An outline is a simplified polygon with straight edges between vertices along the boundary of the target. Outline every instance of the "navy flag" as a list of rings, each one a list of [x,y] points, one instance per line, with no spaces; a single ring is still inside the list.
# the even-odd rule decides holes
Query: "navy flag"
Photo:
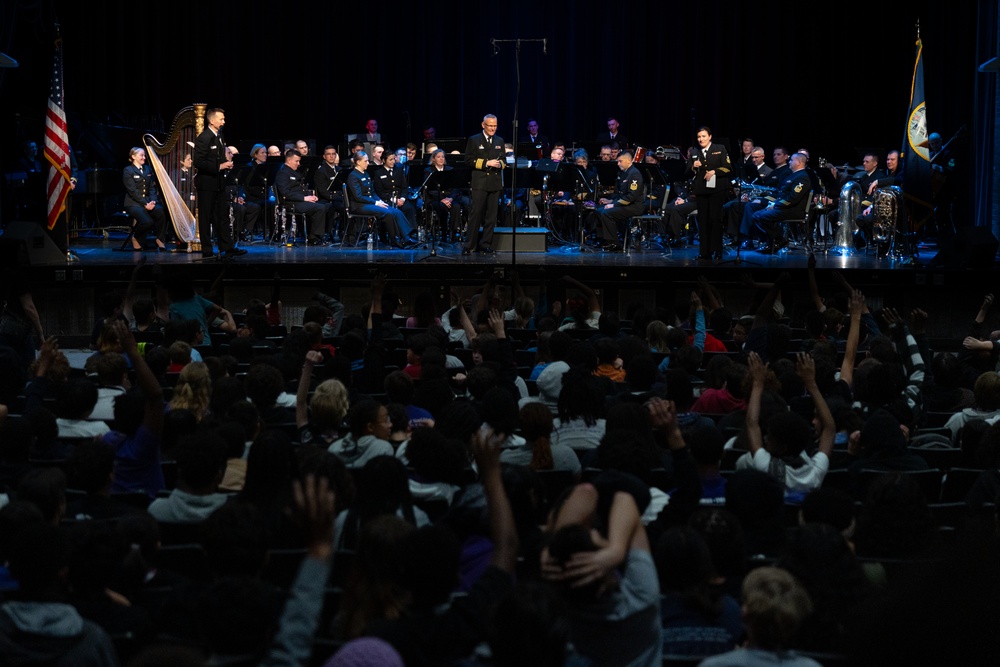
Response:
[[[911,217],[913,228],[918,229],[930,219],[933,213],[931,181],[932,169],[928,138],[929,133],[926,112],[924,81],[924,69],[922,49],[922,42],[918,35],[916,46],[916,57],[913,74],[909,110],[907,115],[903,144],[903,165],[906,178],[904,197],[910,204]]]

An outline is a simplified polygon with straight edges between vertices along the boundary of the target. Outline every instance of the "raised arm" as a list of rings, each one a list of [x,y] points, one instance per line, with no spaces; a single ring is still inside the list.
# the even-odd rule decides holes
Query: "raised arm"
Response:
[[[333,551],[332,538],[335,509],[335,496],[325,477],[316,478],[309,474],[304,481],[293,480],[294,505],[289,515],[304,529],[306,544],[306,554],[288,596],[279,624],[278,630],[264,659],[259,663],[261,667],[298,667],[307,664],[323,606],[324,584],[329,578]]]
[[[508,434],[497,434],[490,429],[486,432],[479,430],[474,434],[472,446],[487,504],[490,536],[494,546],[490,564],[508,573],[514,573],[519,549],[519,541],[512,510],[503,486],[499,457],[502,443]]]
[[[750,352],[748,359],[748,364],[752,381],[752,388],[748,402],[745,420],[749,447],[752,454],[763,448],[763,437],[760,422],[761,401],[767,374],[767,367],[756,352]]]
[[[753,327],[765,326],[770,322],[774,304],[780,293],[781,286],[790,279],[789,273],[782,273],[778,278],[771,286],[767,294],[762,301],[755,314]]]
[[[808,261],[807,275],[810,297],[816,310],[822,313],[826,310],[826,306],[820,295],[815,274],[816,259],[814,254],[810,254]]]
[[[820,429],[818,443],[818,449],[829,457],[833,449],[836,431],[834,419],[816,381],[814,359],[808,354],[804,352],[798,352],[796,363],[796,372],[802,380],[806,390],[813,399],[816,415],[820,423]]]
[[[702,293],[702,297],[711,312],[724,306],[721,296],[717,290],[711,285],[705,276],[699,276],[697,280]]]
[[[296,424],[299,429],[308,424],[308,395],[311,383],[312,375],[315,365],[323,362],[323,356],[319,351],[313,350],[307,351],[300,377],[296,395]]]
[[[595,535],[595,540],[599,548],[595,551],[584,551],[573,554],[563,565],[562,572],[553,573],[549,563],[544,571],[546,577],[571,582],[572,586],[579,587],[604,578],[615,568],[624,563],[631,549],[649,551],[649,545],[645,530],[642,525],[640,512],[632,495],[622,490],[614,493],[607,521],[607,540]],[[597,494],[595,489],[592,494],[580,494],[576,499],[571,495],[570,500],[584,501],[596,508]],[[579,485],[577,489],[585,488],[591,485]],[[569,525],[572,521],[565,521],[562,525]],[[571,508],[575,511],[583,508]],[[558,521],[556,527],[561,527]]]
[[[492,300],[494,295],[496,284],[499,278],[499,274],[495,272],[490,277],[484,285],[480,297],[474,305],[473,310],[474,314],[484,310],[488,311],[492,309]]]
[[[696,291],[692,291],[690,299],[691,317],[690,319],[693,332],[693,346],[700,351],[704,351],[706,337],[707,331],[704,311],[701,299]]]
[[[850,304],[850,324],[845,349],[845,353],[840,372],[840,379],[846,383],[849,387],[853,385],[853,374],[859,341],[862,312],[866,308],[863,294],[858,290],[854,290],[851,295]]]
[[[977,313],[969,330],[969,335],[979,338],[986,338],[984,325],[986,318],[994,300],[994,296],[991,292],[984,296],[984,299]]]
[[[158,435],[162,434],[164,419],[163,390],[142,355],[139,351],[134,338],[125,322],[117,321],[113,324],[115,332],[123,347],[125,353],[131,361],[136,374],[137,383],[142,392],[145,399],[145,406],[143,424],[150,433]]]
[[[345,309],[344,305],[338,300],[324,293],[317,291],[312,298],[330,310],[331,314],[330,320],[323,324],[322,334],[324,338],[332,338],[339,335],[343,324]]]

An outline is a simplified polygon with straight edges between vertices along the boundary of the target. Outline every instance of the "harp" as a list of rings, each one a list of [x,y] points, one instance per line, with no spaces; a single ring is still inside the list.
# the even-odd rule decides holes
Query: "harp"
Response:
[[[166,207],[178,238],[187,244],[195,240],[197,228],[194,202],[191,197],[194,193],[193,177],[181,179],[182,164],[185,154],[192,153],[195,139],[204,129],[207,104],[196,104],[181,109],[175,116],[167,136],[162,143],[150,134],[144,134],[143,139],[149,160],[156,175]]]

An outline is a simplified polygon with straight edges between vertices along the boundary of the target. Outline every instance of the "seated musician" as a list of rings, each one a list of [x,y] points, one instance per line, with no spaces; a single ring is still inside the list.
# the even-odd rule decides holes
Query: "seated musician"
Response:
[[[355,154],[353,170],[346,181],[351,214],[362,216],[372,216],[383,222],[383,229],[390,245],[397,248],[405,248],[408,244],[406,239],[410,230],[405,215],[398,209],[392,207],[375,195],[371,177],[368,175],[369,161],[367,154],[362,151]]]
[[[370,169],[375,169],[383,166],[383,156],[385,152],[385,146],[380,143],[373,145],[372,147],[370,159]]]
[[[876,189],[895,186],[899,187],[903,187],[903,170],[899,160],[901,154],[896,150],[891,150],[886,157],[886,167],[882,175],[873,181],[870,185],[868,190],[865,194],[870,196],[873,195]]]
[[[285,153],[285,162],[279,170],[275,178],[275,185],[281,200],[292,206],[295,212],[304,214],[307,219],[305,230],[308,245],[323,245],[322,236],[328,233],[327,224],[327,214],[328,206],[320,202],[319,197],[312,193],[311,189],[307,188],[302,176],[298,171],[301,161],[301,155],[295,148],[290,148]]]
[[[193,157],[191,152],[186,152],[183,157],[176,181],[178,192],[191,212],[194,213],[196,206],[196,201],[194,184],[193,161]]]
[[[342,160],[342,167],[346,169],[352,169],[354,165],[354,160],[358,154],[364,150],[364,143],[358,139],[354,139],[348,143],[348,152],[347,157]]]
[[[539,123],[533,118],[528,120],[527,125],[528,134],[521,139],[521,142],[533,147],[538,151],[537,158],[541,159],[550,148],[549,138],[539,133]],[[533,160],[536,156],[532,155]]]
[[[463,219],[463,213],[466,217],[471,209],[471,198],[462,196],[460,190],[443,191],[429,188],[427,192],[427,203],[445,225],[443,237],[443,242],[460,241]],[[425,178],[433,172],[451,171],[453,167],[446,165],[446,153],[438,148],[431,156],[431,165],[424,170]]]
[[[671,188],[672,200],[662,206],[662,213],[666,229],[660,231],[667,234],[667,242],[670,247],[681,247],[684,243],[688,215],[697,210],[697,204],[687,182],[683,181],[676,181]],[[693,239],[693,234],[687,236]]]
[[[741,217],[738,222],[730,219],[727,228],[732,234],[734,226],[738,226],[740,247],[745,250],[753,250],[756,246],[755,237],[759,235],[759,228],[753,223],[753,214],[767,207],[774,199],[773,195],[766,195],[761,197],[757,197],[744,203]],[[778,188],[791,173],[791,168],[789,164],[789,155],[786,148],[780,146],[775,148],[772,154],[775,166],[763,181],[762,186],[766,188]]]
[[[153,246],[147,246],[147,235],[153,233],[155,240],[155,247],[161,249],[166,248],[163,241],[166,223],[165,207],[159,201],[157,184],[151,167],[146,164],[146,153],[142,147],[132,147],[129,153],[130,164],[123,169],[123,184],[126,191],[124,206],[126,213],[135,220],[131,242],[134,250],[153,249]]]
[[[753,221],[769,239],[769,246],[761,251],[762,254],[775,254],[787,245],[780,222],[803,218],[806,207],[811,197],[812,187],[810,178],[806,171],[807,158],[804,154],[797,152],[791,156],[791,174],[782,184],[777,194],[777,199],[766,208],[753,214]]]
[[[280,148],[276,145],[272,145],[267,147],[267,157],[280,157],[282,153]]]
[[[612,149],[610,144],[606,144],[601,146],[599,156],[600,161],[609,162],[613,160],[612,153]]]
[[[313,181],[316,194],[321,202],[328,206],[328,222],[327,227],[332,236],[335,228],[335,218],[339,216],[344,217],[345,207],[342,191],[334,185],[339,170],[340,157],[334,146],[329,145],[324,148],[323,155],[323,161],[316,170]]]
[[[863,159],[863,171],[857,179],[862,195],[862,204],[865,208],[857,218],[857,230],[855,234],[855,245],[859,248],[864,247],[871,236],[873,217],[873,210],[872,201],[878,186],[879,179],[885,180],[884,172],[880,170],[878,156],[873,153],[866,153]]]
[[[610,116],[607,120],[607,132],[603,132],[598,135],[596,141],[606,142],[612,145],[612,150],[614,151],[616,143],[619,150],[627,148],[629,144],[627,138],[620,131],[620,125],[616,118]],[[613,156],[616,160],[617,153]]]
[[[251,158],[249,162],[250,172],[243,186],[243,196],[247,202],[252,203],[260,207],[267,205],[267,212],[264,217],[266,222],[273,219],[274,198],[266,196],[266,162],[268,155],[268,148],[259,143],[252,146],[250,153]],[[253,234],[255,230],[244,228],[244,231]],[[267,234],[266,228],[263,233]]]
[[[631,151],[622,151],[618,156],[617,161],[620,171],[617,178],[615,199],[602,198],[598,201],[600,205],[595,211],[597,220],[598,234],[603,241],[605,250],[609,252],[614,252],[622,250],[619,240],[618,224],[627,222],[631,217],[642,215],[644,208],[644,185],[642,175],[633,165],[633,157]]]
[[[406,159],[408,163],[417,160],[418,146],[412,142],[408,142],[405,147],[406,153]]]
[[[589,156],[586,150],[581,148],[576,150],[573,155],[574,163],[582,169],[587,182],[581,182],[579,174],[576,175],[575,182],[573,200],[582,204],[586,207],[592,209],[594,208],[594,202],[599,186],[599,182],[597,174],[595,170],[589,166]]]
[[[531,194],[534,200],[535,207],[539,212],[544,211],[546,192],[539,190],[532,190]],[[549,158],[553,163],[561,163],[565,156],[565,148],[561,146],[556,146],[550,151]],[[566,197],[566,192],[552,192],[548,192],[549,199],[548,203],[551,205],[557,200],[562,200]]]
[[[746,184],[762,185],[773,170],[765,162],[765,154],[763,148],[756,146],[752,146],[750,156],[750,162],[744,166],[741,176]],[[745,205],[750,199],[745,188],[740,196],[726,202],[723,206],[723,217],[725,228],[727,234],[734,235],[738,232],[739,224],[742,218]]]
[[[226,210],[232,214],[233,236],[234,241],[238,243],[242,238],[245,231],[254,229],[261,212],[261,206],[247,199],[244,184],[240,183],[236,170],[231,169],[223,171],[222,175],[225,200],[228,205]],[[234,155],[232,147],[226,147],[226,161],[232,161]]]
[[[371,176],[377,197],[403,212],[407,221],[407,226],[403,231],[404,240],[417,227],[415,205],[407,198],[408,188],[405,175],[402,167],[396,164],[396,153],[383,153],[383,165],[376,167],[370,165],[368,171]]]

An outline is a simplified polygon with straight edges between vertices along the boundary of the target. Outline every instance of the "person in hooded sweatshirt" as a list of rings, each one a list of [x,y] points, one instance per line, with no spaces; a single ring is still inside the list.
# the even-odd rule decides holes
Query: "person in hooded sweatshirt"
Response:
[[[220,436],[209,433],[194,436],[182,441],[176,452],[178,471],[177,488],[172,489],[168,497],[155,499],[146,510],[160,523],[200,523],[227,502],[229,495],[217,492],[225,472],[227,460],[226,445]]]
[[[0,664],[21,666],[64,665],[76,667],[112,667],[119,664],[110,636],[97,625],[82,618],[73,606],[65,602],[65,574],[69,563],[69,551],[58,528],[48,523],[38,522],[25,527],[9,549],[8,558],[11,573],[18,583],[19,591],[9,593],[4,604],[0,605]]]
[[[351,407],[348,414],[350,432],[343,438],[334,442],[327,450],[340,458],[348,468],[361,468],[374,457],[382,455],[394,456],[394,449],[388,441],[391,435],[391,421],[386,407],[370,400],[365,400]]]

